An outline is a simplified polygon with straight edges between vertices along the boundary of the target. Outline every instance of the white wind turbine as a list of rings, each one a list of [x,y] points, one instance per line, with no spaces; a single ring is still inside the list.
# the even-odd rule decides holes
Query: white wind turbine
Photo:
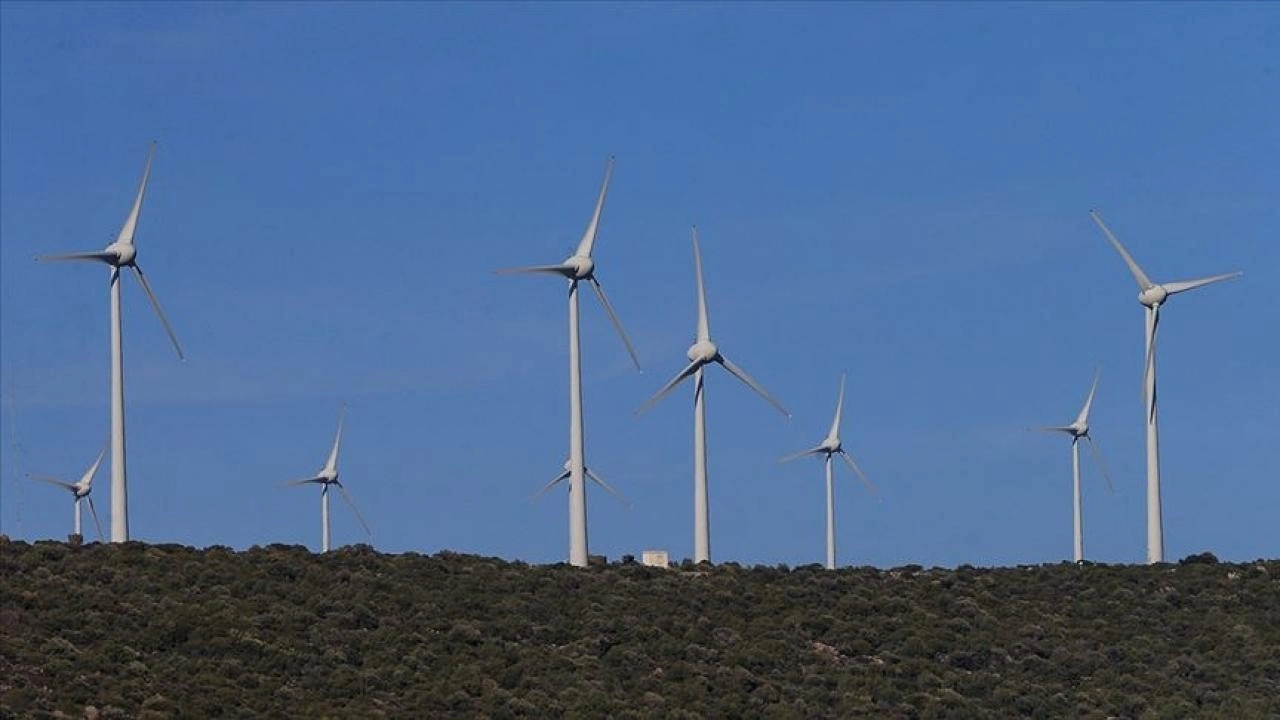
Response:
[[[819,445],[780,459],[782,463],[811,455],[824,455],[826,490],[826,568],[833,570],[836,566],[836,555],[833,476],[832,467],[832,457],[837,454],[862,481],[874,496],[878,496],[876,489],[869,479],[843,447],[839,435],[845,387],[845,377],[842,373],[837,405],[834,417],[827,436]]]
[[[80,252],[42,256],[36,259],[42,261],[95,261],[109,265],[111,379],[111,542],[126,542],[129,538],[124,417],[124,392],[120,277],[122,268],[131,268],[173,344],[179,358],[183,360],[183,352],[154,292],[136,260],[135,236],[155,149],[154,141],[149,148],[143,174],[131,209],[115,240],[101,251]]]
[[[330,548],[329,492],[330,486],[336,487],[344,500],[349,506],[367,534],[371,536],[371,529],[359,511],[352,498],[340,481],[337,464],[342,434],[345,409],[345,405],[339,415],[337,431],[333,445],[325,465],[315,476],[289,482],[288,485],[318,484],[322,488],[321,495],[322,552],[328,552]]]
[[[1073,422],[1065,426],[1038,427],[1033,429],[1044,432],[1060,432],[1071,436],[1072,469],[1073,473],[1074,531],[1074,562],[1079,563],[1083,562],[1082,500],[1080,475],[1079,444],[1080,439],[1086,440],[1110,491],[1114,492],[1114,487],[1110,479],[1100,453],[1090,433],[1090,427],[1088,422],[1101,371],[1096,371],[1093,383],[1083,406]]]
[[[790,417],[790,413],[758,383],[744,371],[722,354],[711,338],[696,225],[692,230],[692,240],[698,299],[698,319],[696,339],[687,352],[690,363],[635,412],[642,413],[668,394],[680,383],[691,376],[695,378],[694,399],[694,562],[710,562],[709,517],[706,445],[706,425],[704,395],[703,370],[706,365],[716,363],[750,387],[786,417]]]
[[[624,496],[595,473],[589,467],[583,466],[584,474],[603,489],[612,494],[627,507],[631,508],[631,503]],[[557,484],[571,477],[571,462],[566,460],[563,471],[540,489],[530,500],[535,500]]]
[[[1093,210],[1091,216],[1124,261],[1139,287],[1138,301],[1144,306],[1146,315],[1145,332],[1144,394],[1145,402],[1147,481],[1147,563],[1163,563],[1164,551],[1162,520],[1158,430],[1158,417],[1156,409],[1156,336],[1159,320],[1159,310],[1170,296],[1210,284],[1240,276],[1242,272],[1231,272],[1192,280],[1164,283],[1153,283],[1103,221],[1098,212]]]
[[[580,348],[578,287],[581,280],[589,282],[622,340],[636,367],[640,367],[635,351],[624,330],[595,273],[595,264],[592,255],[601,216],[614,166],[614,159],[609,157],[606,171],[590,221],[574,253],[559,264],[502,269],[495,271],[502,274],[542,273],[562,276],[568,280],[569,368],[570,417],[568,470],[569,474],[569,563],[576,566],[586,567],[588,563],[588,550],[585,487],[585,460]]]
[[[99,539],[103,538],[102,528],[91,497],[92,483],[106,452],[105,447],[94,462],[77,483],[70,483],[57,478],[43,475],[31,476],[36,480],[61,487],[71,492],[73,497],[74,513],[74,534],[82,538],[81,499],[87,502],[98,532]]]

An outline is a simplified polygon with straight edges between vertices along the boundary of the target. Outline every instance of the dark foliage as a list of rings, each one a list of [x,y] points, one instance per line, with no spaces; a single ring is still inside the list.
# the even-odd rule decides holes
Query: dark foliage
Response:
[[[1226,564],[1202,555],[1176,565],[1142,566],[1061,565],[995,569],[846,569],[710,566],[665,570],[629,563],[584,569],[530,565],[449,553],[386,555],[358,546],[318,557],[301,547],[275,545],[236,553],[225,548],[10,542],[0,537],[0,717],[58,717],[161,717],[668,718],[717,717],[788,718],[956,718],[971,717],[1272,718],[1280,716],[1280,561]]]

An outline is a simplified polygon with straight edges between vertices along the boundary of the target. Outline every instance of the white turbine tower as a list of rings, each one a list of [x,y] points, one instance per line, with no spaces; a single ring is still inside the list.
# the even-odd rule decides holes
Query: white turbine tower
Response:
[[[844,450],[839,436],[845,387],[845,377],[842,373],[837,405],[834,417],[826,438],[817,446],[783,458],[779,461],[783,463],[810,455],[824,455],[826,490],[826,568],[834,570],[836,566],[836,551],[832,457],[837,454],[862,481],[874,496],[878,496],[876,488],[847,451]]]
[[[131,268],[173,344],[179,358],[183,360],[183,352],[154,292],[136,260],[135,236],[155,149],[154,141],[149,149],[144,170],[133,205],[115,241],[101,251],[81,252],[43,256],[36,259],[43,261],[95,261],[109,265],[111,380],[111,542],[126,542],[129,538],[124,416],[124,392],[120,277],[122,268]]]
[[[502,269],[496,271],[503,274],[540,273],[559,275],[568,279],[570,427],[569,432],[569,563],[575,566],[586,567],[588,563],[588,550],[585,487],[585,461],[579,325],[578,285],[580,281],[589,281],[623,342],[637,369],[641,368],[635,351],[624,330],[595,273],[595,265],[592,254],[615,160],[610,156],[606,171],[590,221],[574,253],[559,264]]]
[[[92,483],[106,452],[105,447],[94,462],[77,483],[69,483],[57,478],[43,475],[35,475],[33,479],[61,487],[71,492],[73,497],[74,515],[74,535],[82,537],[81,499],[87,502],[98,532],[99,540],[103,539],[103,531],[90,494],[92,490]]]
[[[1240,276],[1242,272],[1231,272],[1192,280],[1164,283],[1153,283],[1103,221],[1098,212],[1094,209],[1090,215],[1123,259],[1139,288],[1138,301],[1146,308],[1145,334],[1144,394],[1145,402],[1147,481],[1147,560],[1149,564],[1163,562],[1164,558],[1158,432],[1158,418],[1156,406],[1156,338],[1160,309],[1170,296],[1210,284]]]
[[[337,431],[333,445],[325,465],[315,476],[289,482],[288,485],[319,484],[321,489],[322,552],[328,552],[330,548],[329,492],[330,486],[336,487],[344,500],[349,506],[367,534],[371,536],[371,529],[359,511],[352,498],[340,481],[337,464],[342,434],[345,406],[339,415]]]
[[[1073,423],[1065,426],[1037,427],[1033,429],[1044,432],[1060,432],[1071,436],[1071,448],[1073,479],[1074,527],[1074,562],[1079,563],[1083,562],[1082,496],[1081,491],[1079,451],[1078,446],[1081,439],[1086,441],[1105,480],[1110,491],[1114,492],[1114,487],[1110,479],[1100,453],[1090,433],[1089,417],[1100,375],[1098,371],[1082,408]]]
[[[691,376],[695,378],[694,397],[694,562],[710,562],[709,517],[706,444],[706,428],[703,369],[708,364],[715,363],[720,365],[751,388],[785,416],[791,417],[785,408],[748,374],[722,354],[711,338],[696,225],[692,230],[692,240],[698,299],[698,319],[696,339],[687,352],[690,363],[635,412],[642,413],[668,394],[680,383]]]

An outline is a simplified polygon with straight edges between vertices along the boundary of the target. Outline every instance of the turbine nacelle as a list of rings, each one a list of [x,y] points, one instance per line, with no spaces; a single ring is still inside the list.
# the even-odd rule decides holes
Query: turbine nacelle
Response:
[[[562,264],[565,270],[564,274],[571,279],[576,280],[583,280],[591,278],[593,276],[595,265],[594,261],[590,257],[579,255],[572,255],[565,260]]]
[[[1152,309],[1164,303],[1170,293],[1163,285],[1155,284],[1140,291],[1138,295],[1138,299],[1141,304]]]
[[[839,438],[829,436],[820,444],[819,448],[825,453],[830,454],[840,453],[842,450],[842,443]]]
[[[721,356],[716,344],[709,340],[702,340],[695,343],[688,348],[686,355],[690,361],[705,364],[719,360]]]

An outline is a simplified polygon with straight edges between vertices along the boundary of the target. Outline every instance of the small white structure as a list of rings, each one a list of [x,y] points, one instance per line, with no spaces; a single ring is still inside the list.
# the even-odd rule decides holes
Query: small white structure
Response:
[[[645,550],[642,554],[642,562],[645,566],[665,568],[669,568],[669,559],[668,552],[664,550]]]

